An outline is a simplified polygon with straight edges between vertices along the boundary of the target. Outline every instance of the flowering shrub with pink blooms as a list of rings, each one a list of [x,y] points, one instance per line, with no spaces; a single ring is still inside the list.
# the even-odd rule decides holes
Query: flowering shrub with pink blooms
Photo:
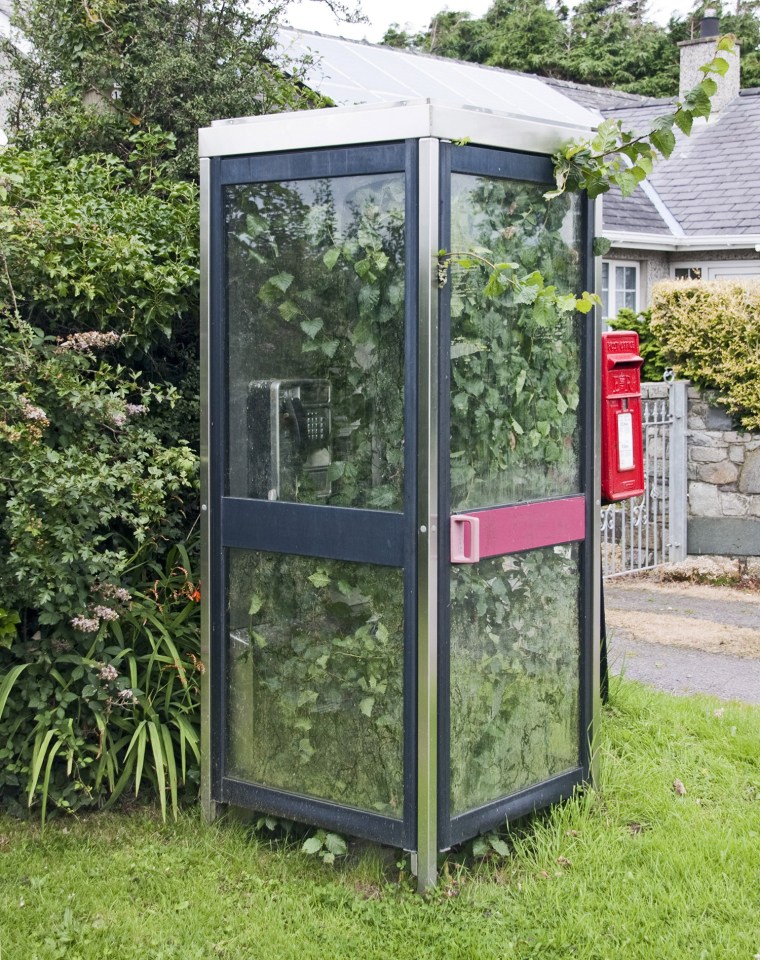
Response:
[[[68,809],[99,804],[143,783],[177,802],[179,783],[196,779],[197,685],[189,682],[198,662],[198,605],[192,598],[196,538],[190,536],[198,511],[197,400],[197,355],[194,339],[177,342],[169,337],[174,322],[194,327],[198,309],[195,186],[166,179],[156,167],[141,175],[139,136],[129,165],[112,156],[75,158],[64,166],[47,151],[0,152],[0,595],[4,625],[0,635],[0,805],[20,814],[29,807]],[[179,623],[169,628],[178,608],[185,613]],[[173,585],[166,597],[158,586],[166,581]]]

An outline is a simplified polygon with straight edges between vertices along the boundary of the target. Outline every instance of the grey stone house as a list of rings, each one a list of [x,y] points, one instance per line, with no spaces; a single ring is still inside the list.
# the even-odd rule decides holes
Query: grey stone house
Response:
[[[652,284],[663,279],[707,279],[760,278],[760,89],[740,90],[740,54],[736,52],[726,76],[720,79],[711,117],[696,124],[689,139],[679,135],[676,149],[669,161],[656,166],[652,176],[625,200],[616,192],[605,194],[603,206],[603,234],[612,241],[612,249],[603,262],[603,296],[606,316],[614,316],[621,307],[643,310],[650,301]],[[645,131],[654,118],[669,111],[671,101],[550,80],[545,81],[577,102],[608,117],[622,120],[625,127],[637,131]],[[681,43],[680,96],[702,79],[698,68],[715,56],[716,38],[711,36]],[[717,30],[717,21],[703,20],[703,31]]]

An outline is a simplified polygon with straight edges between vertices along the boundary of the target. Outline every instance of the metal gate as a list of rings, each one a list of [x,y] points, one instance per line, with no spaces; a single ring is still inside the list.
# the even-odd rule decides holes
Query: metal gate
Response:
[[[686,440],[687,386],[685,381],[673,381],[666,383],[642,383],[642,408],[645,474],[645,491],[642,496],[603,507],[601,514],[602,568],[605,578],[647,570],[664,563],[679,561],[686,558],[687,500],[687,463]]]

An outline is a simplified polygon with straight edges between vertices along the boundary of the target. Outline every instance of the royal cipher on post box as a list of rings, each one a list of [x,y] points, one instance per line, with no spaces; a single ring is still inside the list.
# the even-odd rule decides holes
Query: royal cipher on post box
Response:
[[[608,503],[631,498],[644,493],[644,480],[640,369],[644,359],[639,354],[638,334],[631,331],[615,331],[602,334],[602,455],[601,486],[602,500]]]

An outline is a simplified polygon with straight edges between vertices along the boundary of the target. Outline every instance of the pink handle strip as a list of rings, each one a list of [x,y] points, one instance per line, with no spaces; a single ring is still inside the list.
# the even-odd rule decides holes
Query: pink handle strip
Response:
[[[480,525],[478,517],[470,515],[455,515],[450,518],[450,528],[451,562],[459,564],[472,564],[480,561]]]
[[[472,515],[463,514],[451,516],[451,563],[473,563],[480,559],[565,543],[584,540],[586,535],[586,498],[582,495],[557,500],[515,505],[484,510]],[[470,542],[470,550],[466,549],[466,530],[472,530]]]

